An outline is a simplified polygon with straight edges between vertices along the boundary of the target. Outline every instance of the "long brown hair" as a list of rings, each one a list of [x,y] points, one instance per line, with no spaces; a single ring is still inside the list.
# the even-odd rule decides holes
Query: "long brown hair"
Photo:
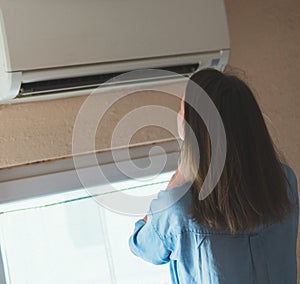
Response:
[[[194,74],[190,79],[201,87],[209,96],[217,108],[223,122],[226,135],[227,147],[225,166],[218,182],[211,194],[203,200],[199,200],[198,196],[204,179],[209,169],[211,153],[211,143],[208,131],[203,121],[192,106],[200,102],[188,83],[184,100],[192,103],[184,103],[184,118],[186,122],[184,127],[185,137],[182,150],[182,166],[188,168],[195,163],[195,146],[190,138],[189,131],[193,131],[196,135],[198,146],[197,152],[201,155],[197,161],[198,165],[195,179],[192,186],[194,197],[193,211],[194,219],[200,224],[215,228],[229,229],[233,233],[239,231],[250,231],[259,225],[274,222],[280,222],[289,211],[291,207],[287,192],[287,181],[280,163],[280,159],[274,146],[264,121],[262,113],[251,90],[242,80],[235,76],[226,74],[213,69],[205,69]]]

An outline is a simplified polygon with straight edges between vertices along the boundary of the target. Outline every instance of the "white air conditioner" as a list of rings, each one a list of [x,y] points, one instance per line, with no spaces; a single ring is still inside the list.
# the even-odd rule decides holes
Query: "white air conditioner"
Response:
[[[223,0],[87,0],[0,0],[0,101],[23,100],[27,98],[53,98],[86,93],[117,74],[128,71],[147,68],[158,68],[170,70],[182,74],[189,74],[200,68],[211,66],[222,70],[228,61],[230,44],[225,8]]]

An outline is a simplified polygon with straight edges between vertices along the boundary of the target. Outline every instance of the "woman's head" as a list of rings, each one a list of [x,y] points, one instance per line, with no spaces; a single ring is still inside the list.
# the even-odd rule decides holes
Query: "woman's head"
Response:
[[[194,217],[199,223],[208,225],[212,227],[228,228],[232,231],[249,230],[260,224],[280,221],[289,210],[290,206],[287,195],[286,180],[259,107],[251,90],[244,82],[235,76],[225,74],[213,69],[206,69],[196,73],[191,77],[186,89],[185,96],[179,116],[179,131],[182,124],[181,134],[184,138],[182,152],[182,167],[191,172],[195,178],[192,189],[195,195],[194,202]],[[219,112],[225,129],[227,144],[227,148],[225,165],[220,179],[213,191],[206,199],[201,200],[197,198],[211,161],[211,142],[207,128],[205,124],[194,108],[200,103],[200,97],[192,86],[195,83],[207,93]],[[196,136],[197,146],[192,138],[192,132]],[[200,160],[196,158],[196,149],[200,156]],[[184,117],[185,123],[181,123],[180,117]],[[211,119],[213,124],[213,115]]]

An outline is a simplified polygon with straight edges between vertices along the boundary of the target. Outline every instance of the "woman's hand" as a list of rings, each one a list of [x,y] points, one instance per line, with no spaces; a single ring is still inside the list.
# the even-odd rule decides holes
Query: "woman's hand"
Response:
[[[186,181],[184,177],[179,168],[178,168],[174,174],[173,175],[166,189],[169,189],[174,187],[179,186],[185,183]]]
[[[179,168],[178,168],[171,178],[171,179],[166,189],[169,189],[174,187],[179,186],[185,183],[186,181],[183,175],[180,171]],[[147,215],[142,219],[146,222],[147,222]]]

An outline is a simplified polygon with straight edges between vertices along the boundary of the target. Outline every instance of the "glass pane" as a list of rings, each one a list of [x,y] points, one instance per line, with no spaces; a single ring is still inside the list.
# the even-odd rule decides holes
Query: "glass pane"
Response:
[[[74,192],[6,204],[0,207],[0,241],[7,284],[80,284],[84,283],[93,284],[116,284],[139,283],[148,284],[164,284],[171,283],[169,277],[168,266],[156,266],[145,262],[131,254],[128,247],[128,239],[133,230],[134,224],[137,218],[116,214],[102,207],[84,190]],[[121,190],[125,190],[130,193],[132,188],[132,194],[153,193],[165,188],[172,173],[165,173],[151,180],[139,181],[122,182],[114,185]]]

